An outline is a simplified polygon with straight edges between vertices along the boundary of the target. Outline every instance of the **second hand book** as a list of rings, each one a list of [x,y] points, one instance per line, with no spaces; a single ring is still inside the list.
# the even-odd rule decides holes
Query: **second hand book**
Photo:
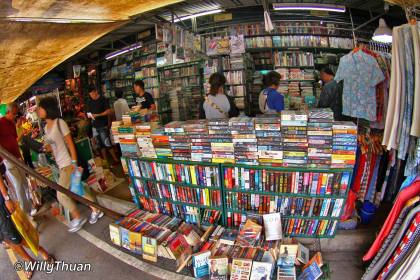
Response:
[[[265,234],[266,240],[270,241],[274,240],[278,240],[282,239],[282,230],[281,217],[280,213],[273,213],[269,214],[263,215]]]
[[[226,257],[210,257],[209,260],[209,279],[212,280],[227,280],[228,278],[228,258]]]
[[[238,259],[233,259],[232,262],[231,273],[230,280],[248,280],[251,274],[252,260]]]

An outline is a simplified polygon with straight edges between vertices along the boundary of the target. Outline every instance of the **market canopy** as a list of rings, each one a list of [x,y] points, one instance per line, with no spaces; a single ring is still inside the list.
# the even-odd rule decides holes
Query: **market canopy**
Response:
[[[100,37],[128,22],[131,17],[150,10],[182,1],[177,0],[74,0],[0,0],[0,99],[1,103],[13,101],[41,77],[58,65]]]

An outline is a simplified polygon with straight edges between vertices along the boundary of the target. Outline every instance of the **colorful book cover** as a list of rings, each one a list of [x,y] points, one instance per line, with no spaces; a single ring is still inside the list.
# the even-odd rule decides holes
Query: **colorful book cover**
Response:
[[[142,234],[138,232],[130,231],[129,234],[129,243],[130,241],[129,250],[137,254],[142,254]]]
[[[226,257],[210,257],[209,260],[209,279],[212,280],[227,280],[228,278],[228,258]]]
[[[320,268],[316,262],[312,262],[308,267],[306,267],[297,279],[300,280],[315,280],[319,279],[322,275],[323,274]]]
[[[143,258],[150,261],[157,262],[157,241],[155,238],[145,237],[147,236],[142,236],[142,244]]]
[[[299,243],[298,246],[297,258],[300,262],[304,264],[308,263],[309,259],[309,249],[307,248],[303,245]]]
[[[211,252],[209,251],[205,251],[203,252],[197,253],[192,256],[192,264],[194,276],[196,278],[202,278],[205,276],[209,275],[209,257],[211,256]]]
[[[121,239],[119,230],[119,226],[113,223],[109,225],[110,233],[110,238],[112,242],[113,243],[118,246],[121,246]]]
[[[230,280],[248,280],[250,276],[251,272],[252,264],[252,260],[242,259],[234,259],[232,260],[231,273]]]
[[[250,280],[267,280],[271,279],[272,272],[273,268],[273,264],[268,262],[260,262],[254,261],[252,267],[250,278]]]
[[[282,239],[282,230],[281,217],[280,213],[271,213],[273,214],[269,214],[263,215],[265,234],[265,239],[269,241],[274,240],[278,240]]]

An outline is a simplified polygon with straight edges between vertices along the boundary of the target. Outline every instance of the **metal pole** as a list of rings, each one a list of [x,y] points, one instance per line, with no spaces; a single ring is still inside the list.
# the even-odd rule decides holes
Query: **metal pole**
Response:
[[[357,42],[355,32],[354,24],[352,15],[351,10],[349,7],[349,12],[351,23],[352,28],[353,42],[355,48],[357,46]]]

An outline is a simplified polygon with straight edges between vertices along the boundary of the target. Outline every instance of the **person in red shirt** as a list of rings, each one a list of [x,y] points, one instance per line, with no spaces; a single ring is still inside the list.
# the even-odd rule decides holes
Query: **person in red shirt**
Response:
[[[21,155],[18,144],[17,140],[18,136],[17,135],[15,121],[18,111],[18,107],[16,103],[10,103],[7,107],[7,111],[4,117],[0,117],[0,145],[17,158],[21,160]],[[2,159],[0,158],[3,162],[7,170],[6,175],[12,184],[13,184],[16,196],[22,210],[29,214],[31,213],[31,204],[28,191],[29,190],[25,173],[20,169],[12,163],[6,159]]]

